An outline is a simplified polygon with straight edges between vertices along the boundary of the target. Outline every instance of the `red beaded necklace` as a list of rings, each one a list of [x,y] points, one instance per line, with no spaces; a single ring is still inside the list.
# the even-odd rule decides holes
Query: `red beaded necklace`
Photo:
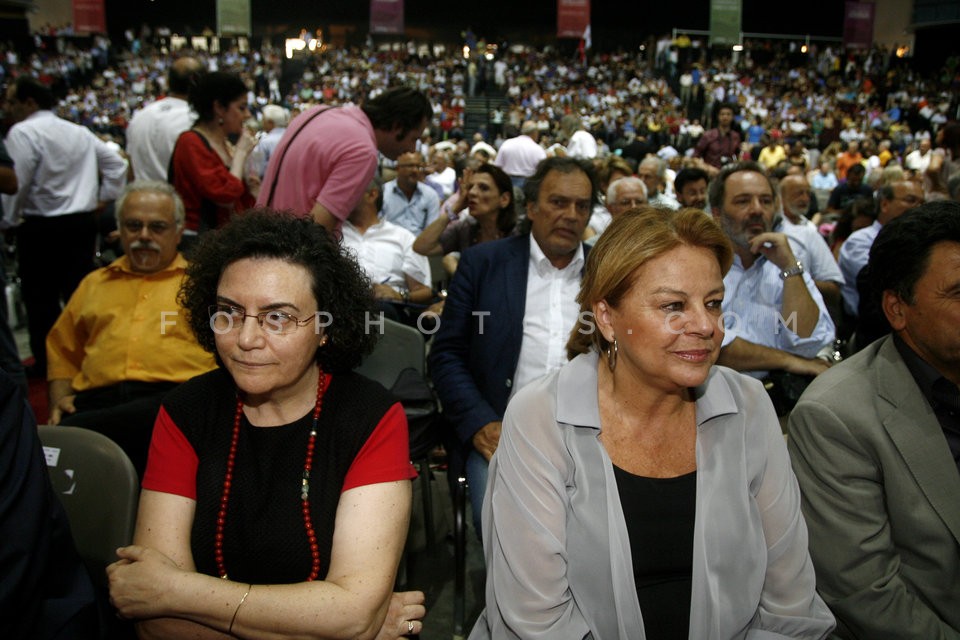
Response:
[[[309,498],[310,487],[309,482],[313,459],[319,417],[322,409],[323,398],[331,378],[320,369],[318,379],[317,396],[312,418],[312,425],[308,441],[301,486],[301,497],[304,525],[311,553],[311,571],[306,580],[313,581],[318,577],[320,569],[320,553],[311,518]],[[227,510],[232,483],[243,408],[243,402],[238,393],[233,429],[219,510],[217,518],[215,540],[215,558],[220,578],[228,579],[223,552],[223,544]]]

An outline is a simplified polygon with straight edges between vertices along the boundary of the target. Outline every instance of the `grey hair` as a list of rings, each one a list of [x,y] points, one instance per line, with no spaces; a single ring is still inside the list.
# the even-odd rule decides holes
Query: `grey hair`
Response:
[[[178,231],[184,228],[185,222],[185,209],[181,197],[170,183],[157,180],[135,180],[126,185],[115,203],[115,216],[118,227],[121,223],[121,215],[127,198],[130,194],[140,192],[151,192],[169,196],[174,202],[174,220]]]
[[[650,198],[645,184],[642,179],[633,176],[629,176],[613,181],[608,187],[606,195],[606,203],[612,203],[616,201],[619,192],[622,187],[633,186],[638,186],[643,192],[645,199]]]
[[[644,158],[640,164],[641,166],[645,164],[655,166],[657,175],[661,180],[665,180],[667,164],[661,157],[651,155]]]

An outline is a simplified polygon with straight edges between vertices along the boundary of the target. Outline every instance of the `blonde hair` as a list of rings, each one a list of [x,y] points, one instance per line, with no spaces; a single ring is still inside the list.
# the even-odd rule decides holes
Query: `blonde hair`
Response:
[[[646,262],[680,246],[704,248],[714,253],[724,276],[734,261],[732,247],[724,232],[714,219],[699,209],[685,208],[672,212],[649,206],[629,210],[614,220],[602,234],[588,256],[577,300],[580,306],[578,322],[571,332],[567,345],[568,359],[593,348],[602,353],[610,346],[592,320],[593,304],[603,300],[616,309],[634,284],[636,273]]]

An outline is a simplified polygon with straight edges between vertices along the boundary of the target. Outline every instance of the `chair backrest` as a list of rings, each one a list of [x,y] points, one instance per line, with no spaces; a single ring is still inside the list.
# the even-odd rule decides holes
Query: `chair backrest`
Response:
[[[425,369],[425,343],[423,337],[417,329],[383,317],[383,331],[373,352],[362,361],[356,372],[381,383],[386,389],[391,389],[402,370],[413,367],[421,376]],[[373,324],[370,330],[377,330],[377,325]]]
[[[115,548],[131,544],[139,496],[139,479],[133,465],[123,450],[109,438],[92,430],[79,427],[40,425],[38,429],[46,458],[52,485],[67,513],[77,550],[87,565],[94,580],[102,585],[106,583],[104,568],[116,560]]]

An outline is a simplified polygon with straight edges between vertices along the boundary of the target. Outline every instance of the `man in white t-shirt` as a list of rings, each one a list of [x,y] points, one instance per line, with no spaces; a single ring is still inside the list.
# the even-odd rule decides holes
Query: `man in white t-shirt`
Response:
[[[203,66],[196,58],[185,56],[174,61],[170,67],[168,77],[168,95],[147,105],[134,114],[126,130],[127,150],[135,179],[167,181],[170,160],[178,135],[191,127],[196,117],[187,100],[190,89],[203,72]]]

